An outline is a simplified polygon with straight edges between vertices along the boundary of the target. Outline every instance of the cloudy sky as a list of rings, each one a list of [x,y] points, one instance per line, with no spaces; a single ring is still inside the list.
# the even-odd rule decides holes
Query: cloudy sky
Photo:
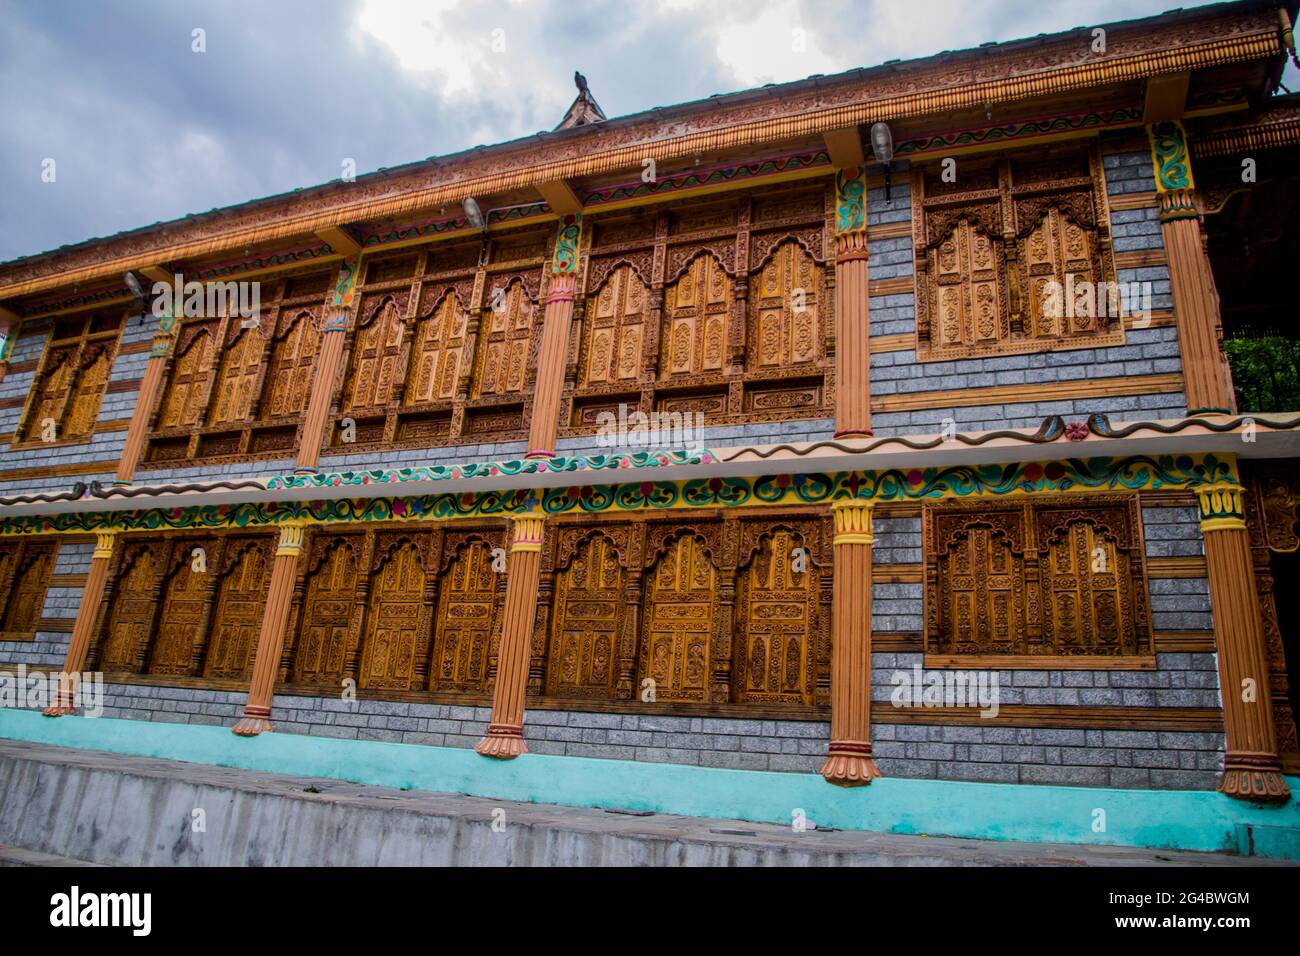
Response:
[[[612,117],[734,90],[1079,26],[1149,15],[1176,5],[1167,0],[580,0],[0,0],[0,261],[151,223],[338,178],[348,158],[360,173],[552,128],[574,97],[573,70],[581,69],[607,115]]]

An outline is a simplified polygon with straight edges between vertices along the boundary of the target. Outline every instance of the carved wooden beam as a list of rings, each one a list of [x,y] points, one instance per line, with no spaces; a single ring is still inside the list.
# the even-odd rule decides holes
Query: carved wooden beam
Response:
[[[1143,122],[1148,124],[1180,119],[1184,113],[1190,79],[1190,71],[1177,74],[1149,77],[1146,84]]]
[[[833,165],[840,168],[856,167],[865,165],[866,159],[858,126],[854,126],[825,131],[823,137]]]
[[[355,257],[361,250],[361,244],[342,226],[327,226],[315,230],[315,235],[330,245],[334,252],[339,253],[348,258]]]
[[[580,213],[582,209],[582,202],[566,180],[559,179],[536,184],[535,188],[555,213],[563,216]]]
[[[135,270],[152,282],[160,282],[170,286],[174,281],[174,271],[160,264],[146,266]]]

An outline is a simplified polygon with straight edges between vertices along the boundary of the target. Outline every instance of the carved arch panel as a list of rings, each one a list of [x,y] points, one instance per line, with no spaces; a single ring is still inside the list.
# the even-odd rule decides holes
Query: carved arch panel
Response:
[[[614,542],[603,533],[593,533],[577,545],[556,577],[552,630],[547,668],[547,692],[557,696],[604,699],[612,698],[623,625],[626,580]]]
[[[55,565],[58,546],[54,543],[24,543],[10,550],[6,577],[9,582],[5,597],[3,625],[0,629],[7,633],[30,634],[37,630],[42,616],[50,579]]]
[[[370,585],[370,596],[366,610],[359,681],[361,688],[408,690],[419,689],[418,662],[427,643],[429,625],[426,595],[426,548],[404,535],[384,543],[380,548]]]
[[[475,535],[447,543],[453,553],[438,581],[438,603],[435,617],[433,666],[431,670],[431,690],[480,694],[486,692],[489,660],[500,623],[501,608],[498,599],[499,574],[492,570],[492,551],[500,542]]]
[[[137,672],[141,669],[149,642],[154,629],[158,607],[158,583],[157,566],[166,550],[162,542],[126,544],[118,574],[112,589],[110,609],[98,653],[98,668],[108,672]]]
[[[779,245],[752,281],[750,296],[749,366],[751,371],[777,370],[790,366],[810,365],[817,362],[822,331],[821,303],[823,296],[824,270],[797,240],[789,239]]]
[[[726,361],[730,318],[734,299],[734,283],[717,257],[710,252],[702,252],[694,258],[666,288],[661,349],[661,377],[667,379],[697,374],[722,372]]]
[[[814,672],[820,589],[819,569],[814,565],[805,536],[780,525],[762,538],[739,576],[735,630],[736,659],[733,700],[743,702],[812,705],[814,695]],[[797,547],[804,550],[803,571],[796,571],[796,561],[791,558]]]
[[[193,547],[204,547],[210,556],[216,544],[210,540],[183,540],[176,542],[171,559],[173,567],[163,582],[161,603],[147,669],[150,674],[187,676],[194,670],[196,650],[205,637],[208,614],[211,602],[210,573],[197,571],[191,556]]]
[[[468,317],[462,302],[455,291],[449,291],[417,322],[408,371],[404,400],[407,405],[454,400],[456,396],[457,386],[465,356]]]
[[[178,345],[171,376],[162,400],[157,426],[160,429],[198,425],[201,420],[213,364],[215,327],[203,327]]]
[[[581,387],[638,381],[641,369],[641,360],[648,320],[649,290],[634,267],[627,263],[612,270],[586,309],[579,363],[578,383]]]
[[[718,616],[717,571],[702,543],[693,533],[687,531],[668,542],[652,567],[646,587],[645,606],[637,685],[643,686],[646,679],[653,679],[656,701],[708,701],[712,642]]]
[[[260,539],[228,539],[225,543],[224,561],[226,568],[217,589],[216,606],[207,640],[208,650],[204,674],[208,677],[244,680],[251,676],[252,663],[269,584],[270,556],[270,540],[264,536]]]
[[[490,291],[481,318],[472,391],[473,398],[522,394],[525,390],[536,307],[532,297],[520,278],[513,277],[504,285],[496,286]]]
[[[381,408],[387,405],[394,385],[400,378],[399,365],[404,324],[397,297],[388,295],[373,305],[364,320],[359,323],[355,333],[343,404],[344,411]]]
[[[344,676],[351,633],[356,624],[355,604],[360,578],[360,537],[334,537],[321,534],[313,540],[292,666],[292,680],[297,683],[339,687]]]
[[[223,349],[213,386],[212,411],[209,418],[212,425],[245,421],[249,416],[262,356],[263,340],[256,328],[239,328]]]
[[[318,351],[320,334],[310,311],[301,311],[286,320],[282,318],[283,329],[273,342],[259,412],[262,418],[275,418],[300,414],[305,409],[309,396],[315,359]]]

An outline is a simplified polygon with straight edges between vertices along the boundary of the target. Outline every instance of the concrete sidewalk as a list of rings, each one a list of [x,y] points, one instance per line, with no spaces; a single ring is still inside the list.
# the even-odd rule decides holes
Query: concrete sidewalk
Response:
[[[663,815],[640,815],[396,789],[5,740],[0,744],[0,865],[45,865],[76,861],[128,865],[366,865],[660,866],[664,865],[1133,866],[1288,865],[1281,861],[1216,854],[811,830],[800,833],[779,825]]]

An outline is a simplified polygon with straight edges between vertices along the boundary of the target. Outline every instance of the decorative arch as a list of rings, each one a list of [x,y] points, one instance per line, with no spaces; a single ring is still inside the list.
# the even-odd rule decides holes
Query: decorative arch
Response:
[[[214,384],[210,423],[219,424],[244,421],[249,417],[262,358],[263,340],[258,329],[238,327],[226,345],[221,356]]]
[[[212,540],[190,539],[175,542],[172,560],[174,566],[164,579],[157,625],[150,651],[147,673],[188,677],[194,669],[196,649],[204,637],[209,603],[208,572],[193,571],[192,548],[202,547],[210,556],[215,545]]]
[[[814,364],[821,356],[824,270],[798,237],[789,237],[778,243],[760,266],[751,285],[750,300],[749,366],[751,371],[777,370],[785,367]]]
[[[229,541],[226,545],[224,560],[225,570],[219,585],[213,622],[208,637],[208,653],[204,674],[208,677],[239,679],[249,679],[269,583],[270,555],[269,541],[264,537]]]
[[[558,568],[547,670],[547,692],[556,696],[606,699],[612,696],[616,676],[619,642],[623,629],[625,573],[614,539],[599,529],[593,528],[577,540]]]
[[[22,547],[13,559],[13,574],[6,598],[3,631],[13,633],[33,633],[37,630],[43,611],[50,578],[53,571],[57,553],[57,544],[50,543]]]
[[[76,372],[75,366],[76,356],[75,349],[64,349],[50,355],[34,389],[35,399],[27,415],[23,432],[23,441],[40,441],[44,431],[44,422],[48,419],[59,425],[63,419],[63,412]],[[63,437],[60,431],[56,431],[56,438]]]
[[[487,291],[480,327],[472,391],[472,397],[523,394],[526,385],[529,355],[537,305],[520,276],[511,276],[504,286],[496,286]]]
[[[354,337],[350,366],[343,405],[344,411],[386,407],[399,374],[398,366],[404,329],[403,316],[396,296],[386,293],[369,311],[365,318],[358,322]]]
[[[499,575],[492,570],[492,549],[500,546],[484,534],[470,533],[450,548],[438,580],[438,601],[435,615],[433,660],[430,670],[430,690],[483,694],[487,688],[488,665],[492,641],[500,623],[500,609],[497,596]]]
[[[586,311],[583,328],[578,378],[580,387],[637,381],[641,368],[641,360],[649,314],[649,288],[632,264],[623,262],[611,271],[597,290]]]
[[[709,670],[713,636],[718,616],[718,573],[705,549],[703,536],[684,527],[665,538],[651,567],[645,589],[644,626],[638,664],[638,687],[647,679],[653,679],[656,701],[707,701],[709,694]]]
[[[412,536],[398,535],[377,548],[363,635],[359,686],[364,688],[408,690],[418,689],[416,665],[421,658],[421,648],[427,639],[429,621],[425,602],[426,574],[424,549]]]
[[[178,345],[170,378],[161,403],[158,424],[159,429],[197,425],[202,416],[213,359],[213,329],[209,326],[203,326]]]
[[[60,436],[63,440],[87,437],[93,430],[107,385],[115,354],[115,343],[102,343],[84,350],[73,382]]]
[[[353,536],[323,536],[313,541],[299,626],[294,648],[292,680],[297,683],[339,687],[344,676],[350,635],[354,620],[354,607],[360,579],[360,541]]]
[[[729,320],[734,301],[734,282],[712,250],[702,249],[686,263],[675,279],[666,287],[665,294],[660,369],[662,378],[669,379],[690,375],[722,373],[726,364]]]
[[[140,543],[126,551],[112,590],[110,611],[98,653],[98,668],[104,671],[133,673],[141,670],[146,649],[155,625],[158,594],[157,590],[156,543]]]
[[[762,533],[741,562],[737,594],[734,647],[736,656],[733,697],[738,702],[812,705],[814,693],[815,643],[821,575],[811,559],[811,551],[804,533],[788,525],[776,525]],[[804,549],[803,571],[798,570],[792,557],[796,547]]]
[[[468,318],[464,305],[455,289],[449,286],[441,293],[433,304],[419,319],[416,326],[403,401],[406,405],[450,401],[455,398],[465,353]]]
[[[314,362],[319,346],[320,333],[316,326],[315,317],[310,310],[301,310],[287,320],[281,319],[280,330],[274,338],[259,408],[262,417],[275,418],[299,414],[305,409],[309,397]]]

